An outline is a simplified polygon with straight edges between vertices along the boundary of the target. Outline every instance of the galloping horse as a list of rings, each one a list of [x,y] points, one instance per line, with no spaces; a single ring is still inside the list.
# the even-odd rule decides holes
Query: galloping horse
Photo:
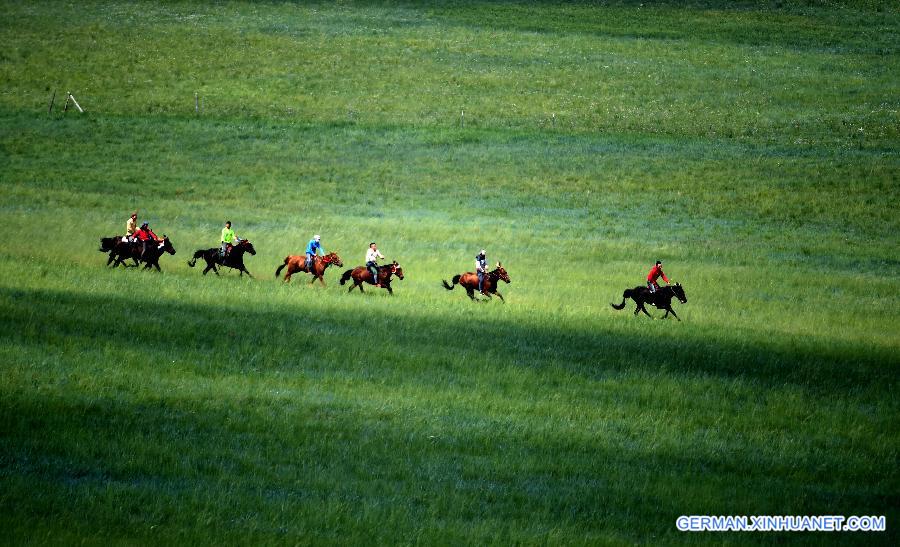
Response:
[[[285,257],[284,262],[275,272],[276,279],[282,270],[287,266],[287,270],[284,281],[290,283],[291,277],[294,273],[302,272],[311,273],[313,277],[310,283],[314,283],[318,279],[324,287],[325,285],[323,275],[328,266],[333,264],[339,267],[343,266],[342,260],[334,251],[324,256],[315,256],[312,270],[314,271],[309,272],[306,266],[306,256],[292,255]]]
[[[375,281],[370,271],[364,266],[359,266],[353,269],[345,271],[340,280],[340,284],[343,285],[352,277],[354,283],[348,290],[348,292],[352,291],[354,287],[359,287],[360,292],[364,292],[362,283],[369,283],[374,285]],[[404,280],[404,275],[402,269],[396,261],[391,264],[377,267],[378,273],[378,283],[392,295],[392,289],[390,284],[392,275],[396,274],[399,279]]]
[[[111,258],[115,256],[114,268],[129,258],[135,260],[135,266],[137,266],[139,260],[145,262],[144,269],[150,269],[154,267],[159,271],[161,271],[158,261],[164,252],[174,256],[177,253],[168,237],[164,235],[161,245],[148,245],[145,254],[141,256],[141,245],[121,242],[121,237],[119,242],[116,246],[110,253]]]
[[[123,236],[100,237],[100,245],[99,252],[109,253],[109,254],[106,266],[110,266],[116,258],[117,253],[118,254],[126,253],[127,246],[131,245],[130,243],[122,241]],[[133,266],[137,266],[140,262],[135,257]],[[120,264],[118,261],[116,265]],[[123,265],[127,267],[124,263]]]
[[[452,277],[452,284],[448,284],[445,280],[442,280],[443,286],[448,290],[452,290],[458,284],[465,288],[470,299],[476,300],[474,293],[478,288],[478,278],[476,273],[470,272],[466,272]],[[495,294],[505,303],[503,296],[496,290],[500,280],[504,280],[508,285],[511,282],[508,274],[499,261],[495,270],[488,272],[483,287],[489,298],[491,294]]]
[[[610,304],[614,309],[619,310],[624,309],[627,298],[632,298],[637,305],[633,315],[637,315],[641,311],[649,317],[653,318],[644,307],[645,303],[653,305],[659,309],[664,309],[667,313],[661,318],[666,319],[670,313],[680,321],[680,319],[671,307],[671,302],[673,298],[677,298],[682,304],[686,304],[687,301],[684,290],[679,282],[674,285],[668,285],[659,289],[653,293],[645,286],[639,286],[632,289],[626,289],[623,294],[623,301],[620,305]]]
[[[246,251],[255,256],[256,252],[249,240],[242,240],[241,242],[233,246],[229,254],[223,258],[220,254],[220,248],[214,248],[197,250],[194,254],[192,260],[188,262],[189,267],[194,267],[198,258],[202,258],[206,261],[207,265],[203,271],[203,275],[212,270],[219,276],[217,265],[240,270],[241,277],[245,272],[252,278],[252,274],[247,270],[243,262],[243,256]]]

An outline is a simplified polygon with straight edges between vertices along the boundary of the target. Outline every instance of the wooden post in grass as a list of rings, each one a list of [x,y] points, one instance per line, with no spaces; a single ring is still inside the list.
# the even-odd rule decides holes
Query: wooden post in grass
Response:
[[[67,92],[68,97],[67,98],[67,103],[66,103],[68,106],[68,99],[71,99],[73,103],[79,111],[81,113],[85,112],[83,110],[77,102],[74,96],[69,92]]]
[[[49,102],[48,114],[51,114],[55,99],[55,94],[56,94],[55,90],[54,90],[52,95],[50,103]]]
[[[464,111],[461,111],[461,127],[464,127],[465,125]]]
[[[195,113],[198,114],[199,114],[199,97],[197,92],[195,92]]]

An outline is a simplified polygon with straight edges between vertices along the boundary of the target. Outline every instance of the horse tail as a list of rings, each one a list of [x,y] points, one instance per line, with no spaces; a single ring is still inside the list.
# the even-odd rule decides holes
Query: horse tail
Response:
[[[626,289],[623,293],[623,296],[622,303],[618,305],[612,303],[610,304],[614,309],[618,310],[622,310],[625,306],[625,305],[627,298],[631,296],[632,292],[630,289]]]
[[[353,271],[352,269],[348,269],[343,273],[341,278],[339,282],[341,286],[345,284],[347,280],[349,280],[351,276]]]
[[[290,257],[288,256],[289,257],[285,257],[284,262],[281,266],[278,267],[275,273],[275,277],[276,279],[279,277],[280,273],[284,267],[288,264]]]
[[[197,259],[201,258],[204,254],[204,250],[197,250],[194,254],[192,260],[188,261],[189,268],[190,267],[194,267],[196,264]]]
[[[448,290],[453,290],[456,284],[458,284],[461,276],[457,275],[452,278],[452,284],[448,284],[445,280],[442,280],[443,286]]]

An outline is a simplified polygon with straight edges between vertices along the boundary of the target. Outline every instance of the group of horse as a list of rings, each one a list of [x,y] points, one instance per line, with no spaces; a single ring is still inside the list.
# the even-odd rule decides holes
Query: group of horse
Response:
[[[176,251],[168,237],[164,235],[160,243],[147,245],[126,241],[122,236],[102,237],[99,251],[108,253],[107,266],[127,266],[126,261],[131,260],[135,267],[143,263],[145,269],[155,268],[160,272],[159,259],[165,253],[174,255]],[[651,291],[646,285],[624,290],[622,304],[610,304],[615,310],[624,309],[627,299],[631,298],[636,304],[635,315],[641,312],[652,318],[645,306],[649,304],[666,311],[665,318],[670,314],[680,321],[671,304],[674,298],[683,304],[688,302],[683,287],[678,283]],[[242,240],[231,248],[224,256],[219,248],[200,249],[195,252],[188,265],[193,268],[201,257],[207,263],[202,275],[212,271],[218,276],[220,267],[232,268],[253,278],[244,263],[244,254],[256,255],[256,251],[250,240]],[[377,267],[377,275],[373,277],[371,271],[363,265],[344,271],[339,281],[342,286],[352,279],[348,292],[356,288],[362,293],[366,284],[384,289],[393,296],[392,278],[404,279],[403,270],[397,262]],[[343,267],[343,262],[337,253],[332,252],[322,256],[315,256],[312,265],[308,267],[305,255],[288,255],[275,272],[276,280],[286,267],[284,281],[289,283],[295,273],[307,273],[312,275],[311,284],[318,280],[324,286],[324,273],[331,266]],[[488,297],[496,296],[505,301],[498,288],[500,282],[511,283],[509,275],[499,261],[495,269],[487,273],[484,281],[482,294]],[[453,290],[457,284],[464,288],[470,300],[477,300],[478,278],[472,271],[453,276],[450,283],[442,279],[444,289]]]
[[[99,251],[108,253],[107,266],[129,266],[128,261],[132,261],[131,266],[137,267],[143,264],[144,269],[155,269],[160,272],[159,260],[163,253],[174,255],[176,251],[168,237],[164,236],[159,244],[148,244],[145,249],[142,243],[128,241],[121,236],[101,237]],[[250,240],[242,240],[231,248],[224,256],[219,248],[198,249],[187,264],[193,268],[201,257],[207,263],[202,275],[212,271],[218,276],[221,266],[238,270],[241,276],[245,273],[252,278],[251,274],[244,263],[244,254],[256,255],[256,251]],[[352,280],[348,293],[357,287],[362,293],[366,284],[387,290],[393,296],[392,278],[404,280],[404,273],[397,261],[376,267],[376,275],[363,265],[344,271],[339,281],[342,286]],[[275,272],[276,279],[286,267],[284,281],[289,283],[295,273],[311,273],[311,284],[317,280],[325,286],[324,273],[331,266],[343,267],[343,262],[337,253],[333,252],[320,256],[315,256],[309,268],[305,255],[288,255]],[[499,280],[510,284],[510,277],[499,261],[497,267],[486,276],[483,287],[486,297],[497,296],[504,300],[498,289]],[[453,277],[451,285],[443,281],[444,288],[451,290],[458,284],[464,288],[471,299],[476,300],[475,291],[479,288],[476,274],[467,272]]]

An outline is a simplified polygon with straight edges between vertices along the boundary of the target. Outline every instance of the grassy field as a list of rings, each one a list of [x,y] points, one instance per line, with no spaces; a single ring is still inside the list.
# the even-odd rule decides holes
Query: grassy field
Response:
[[[0,531],[9,543],[380,543],[736,543],[773,541],[895,543],[900,513],[900,283],[895,275],[900,262],[900,11],[890,2],[516,3],[156,3],[120,2],[2,3],[0,14],[0,383]],[[325,288],[273,278],[285,255],[300,254],[314,232],[351,267],[361,263],[370,240],[405,269],[392,298],[382,291],[348,294],[331,268]],[[888,533],[683,535],[674,525],[678,515],[887,515]],[[120,232],[133,209],[172,239],[178,254],[161,258],[162,274],[106,267],[97,239]],[[655,321],[610,309],[626,287],[638,285],[656,258],[685,287],[689,303],[674,306],[683,321]],[[215,246],[226,218],[260,251],[246,262],[256,279],[204,276],[185,264],[195,250]],[[460,289],[447,293],[439,282],[469,269],[482,246],[511,273],[505,303],[472,304]],[[61,111],[68,90],[87,112]]]

